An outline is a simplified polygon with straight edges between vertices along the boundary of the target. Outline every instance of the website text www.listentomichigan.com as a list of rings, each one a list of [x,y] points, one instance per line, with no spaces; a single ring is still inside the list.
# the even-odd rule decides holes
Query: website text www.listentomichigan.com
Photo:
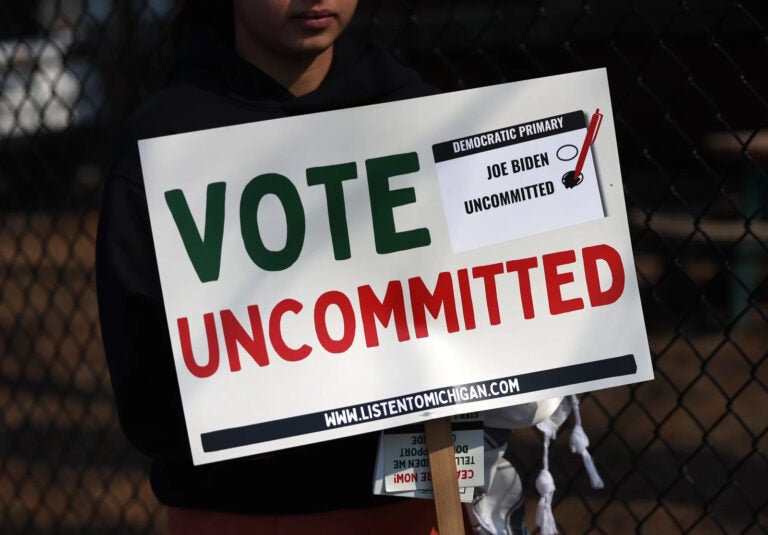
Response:
[[[506,378],[469,385],[443,388],[376,402],[369,403],[323,412],[326,428],[332,428],[411,413],[426,409],[455,405],[462,403],[506,396],[521,392],[517,378]]]

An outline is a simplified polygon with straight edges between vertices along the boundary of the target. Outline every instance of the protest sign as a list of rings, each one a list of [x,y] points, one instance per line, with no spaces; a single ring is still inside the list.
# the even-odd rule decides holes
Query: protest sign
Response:
[[[139,149],[171,341],[194,463],[206,463],[475,411],[652,379],[652,371],[634,268],[605,71],[595,70],[397,102],[142,140]],[[600,108],[604,121],[577,177],[573,172],[591,114]]]

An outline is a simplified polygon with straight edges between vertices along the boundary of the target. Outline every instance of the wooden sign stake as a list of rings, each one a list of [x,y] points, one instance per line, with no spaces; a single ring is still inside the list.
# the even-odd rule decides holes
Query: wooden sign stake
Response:
[[[442,418],[425,421],[426,442],[428,451],[435,505],[439,531],[440,535],[465,535],[462,511],[462,505],[460,501],[452,432],[450,418]]]

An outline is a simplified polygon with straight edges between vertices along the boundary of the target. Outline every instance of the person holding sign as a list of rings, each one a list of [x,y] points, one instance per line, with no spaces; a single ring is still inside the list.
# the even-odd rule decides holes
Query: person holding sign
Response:
[[[177,66],[169,85],[144,104],[127,126],[104,190],[97,244],[98,295],[103,338],[121,425],[132,444],[152,459],[151,485],[160,502],[169,506],[169,533],[373,533],[426,534],[435,532],[434,507],[429,501],[373,496],[370,489],[378,435],[368,434],[251,457],[199,466],[192,465],[160,286],[137,147],[140,139],[427,95],[437,92],[378,46],[361,44],[346,36],[338,39],[356,9],[356,0],[186,0],[177,20],[180,38]]]

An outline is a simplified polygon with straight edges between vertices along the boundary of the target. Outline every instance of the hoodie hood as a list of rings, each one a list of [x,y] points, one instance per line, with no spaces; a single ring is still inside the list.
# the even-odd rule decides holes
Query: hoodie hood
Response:
[[[139,160],[136,140],[285,117],[419,97],[438,93],[435,88],[423,82],[416,73],[397,62],[381,45],[360,42],[352,35],[345,34],[335,43],[333,60],[327,75],[316,91],[297,97],[266,74],[242,58],[211,31],[204,28],[197,28],[190,31],[177,49],[176,62],[168,85],[152,97],[134,114],[123,134],[112,172],[141,183],[140,173],[136,173]]]
[[[334,56],[327,76],[316,90],[300,97],[296,97],[274,80],[238,55],[232,48],[226,45],[212,32],[204,28],[198,28],[191,31],[178,50],[176,67],[172,83],[188,84],[224,96],[256,105],[271,104],[283,110],[289,115],[343,108],[433,94],[438,91],[422,82],[416,73],[397,62],[381,45],[370,43],[361,43],[348,33],[343,34],[334,45]]]

